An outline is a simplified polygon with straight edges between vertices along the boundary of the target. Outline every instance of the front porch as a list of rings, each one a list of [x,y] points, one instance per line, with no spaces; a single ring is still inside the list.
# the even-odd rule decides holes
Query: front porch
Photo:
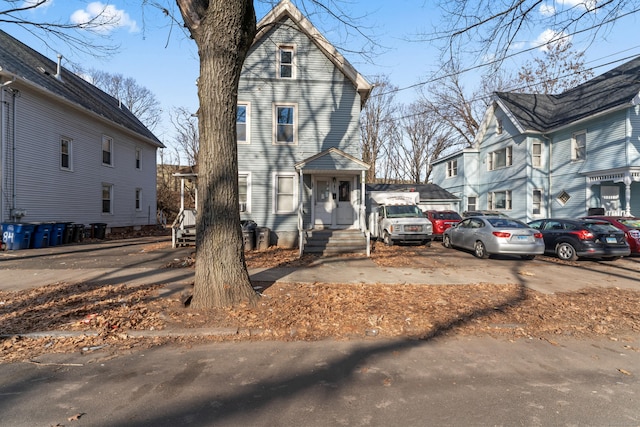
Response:
[[[587,183],[586,203],[587,210],[599,209],[603,215],[612,216],[640,216],[640,170],[629,169],[622,171],[614,171],[605,173],[593,174],[586,177]],[[635,191],[631,191],[633,186]]]

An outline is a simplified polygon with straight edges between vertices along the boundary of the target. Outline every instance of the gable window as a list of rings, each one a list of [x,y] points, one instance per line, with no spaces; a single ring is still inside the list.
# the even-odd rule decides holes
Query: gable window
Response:
[[[449,178],[457,176],[457,160],[452,160],[447,162],[447,169],[446,174],[447,178]]]
[[[237,139],[238,144],[249,144],[249,103],[239,103],[237,107],[237,117],[236,121]]]
[[[297,122],[296,105],[274,105],[274,112],[275,118],[274,122],[275,126],[274,133],[274,140],[276,144],[297,144],[297,129],[296,131]]]
[[[141,148],[136,148],[135,151],[135,168],[139,170],[141,169],[142,156],[142,152]]]
[[[476,196],[468,196],[467,199],[467,211],[473,211],[477,210],[477,200]]]
[[[296,199],[295,195],[296,183],[296,178],[295,174],[275,174],[274,179],[274,213],[294,213],[296,209]]]
[[[488,193],[488,200],[487,205],[490,210],[512,210],[511,191],[506,189],[505,191],[501,191],[493,192]]]
[[[71,139],[65,138],[61,138],[60,143],[60,168],[67,170],[72,170],[72,143]]]
[[[239,194],[239,198],[240,212],[251,212],[250,207],[251,179],[250,181],[251,176],[249,172],[239,172],[238,178]]]
[[[295,60],[295,50],[293,46],[278,46],[278,77],[285,79],[291,79],[295,78],[294,74]]]
[[[113,185],[109,184],[102,184],[102,214],[111,214],[113,211],[112,201],[113,197]]]
[[[573,134],[572,139],[572,154],[571,161],[583,161],[586,157],[586,131],[582,131],[577,133]]]
[[[102,136],[102,164],[112,166],[113,164],[113,138],[106,136]]]
[[[488,170],[494,170],[510,166],[512,165],[512,148],[510,145],[499,150],[494,151],[488,154]]]
[[[496,124],[496,133],[499,135],[503,133],[503,120],[501,119],[497,119]]]
[[[542,144],[540,143],[533,143],[532,148],[532,166],[535,167],[541,167],[542,165]]]
[[[136,188],[135,193],[135,210],[137,211],[141,211],[142,209],[142,189],[140,188]]]
[[[541,215],[542,211],[542,190],[538,189],[534,189],[533,191],[532,198],[532,203],[533,207],[532,212],[533,215]]]

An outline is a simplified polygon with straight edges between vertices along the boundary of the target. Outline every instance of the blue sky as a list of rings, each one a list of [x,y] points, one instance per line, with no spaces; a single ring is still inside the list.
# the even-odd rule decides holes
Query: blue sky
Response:
[[[175,107],[185,107],[195,112],[198,104],[195,82],[198,76],[199,68],[195,43],[187,38],[179,25],[174,25],[158,10],[150,6],[142,7],[142,0],[120,0],[96,2],[84,0],[50,0],[47,4],[25,15],[40,21],[71,21],[92,16],[106,6],[114,24],[104,30],[103,36],[120,46],[119,52],[108,58],[98,58],[73,52],[66,46],[58,43],[53,49],[18,26],[3,24],[2,29],[54,60],[59,52],[68,61],[77,62],[88,68],[96,68],[134,78],[139,84],[148,88],[155,94],[166,112]],[[325,16],[310,16],[310,19],[366,78],[380,74],[388,75],[392,84],[404,88],[429,79],[430,72],[436,68],[439,54],[436,48],[425,42],[415,42],[416,34],[431,32],[440,22],[439,10],[430,0],[352,0],[344,3],[345,12],[357,18],[364,32],[376,39],[383,48],[376,55],[372,64],[349,50],[357,51],[361,49],[363,40],[336,30],[339,26]],[[597,75],[619,64],[613,61],[640,54],[640,44],[635,37],[630,37],[640,22],[640,13],[618,20],[605,37],[589,45],[584,40],[572,39],[576,49],[586,49],[586,66],[592,67],[613,63],[593,70]],[[529,48],[549,31],[543,27],[532,27],[516,42],[521,49]],[[167,114],[163,122],[154,132],[166,145],[171,145],[172,131]],[[551,0],[536,11],[541,14],[553,12],[551,6],[562,7],[579,0]],[[399,92],[397,100],[408,103],[416,97],[415,88]],[[466,73],[463,80],[470,90],[477,83],[480,72]],[[515,68],[531,58],[531,53],[515,56],[507,65]],[[259,20],[268,11],[269,5],[256,1],[256,11]],[[166,4],[179,16],[174,0],[166,0]],[[0,10],[7,5],[0,1]]]

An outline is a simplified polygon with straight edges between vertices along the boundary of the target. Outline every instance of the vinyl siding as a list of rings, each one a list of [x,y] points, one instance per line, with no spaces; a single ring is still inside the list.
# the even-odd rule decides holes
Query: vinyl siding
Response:
[[[636,167],[640,167],[640,106],[635,106],[628,110],[629,116],[629,130],[628,128],[629,137],[627,153],[629,160],[629,166]]]
[[[22,221],[37,222],[53,221],[83,223],[107,223],[107,227],[156,224],[156,149],[147,143],[134,140],[127,134],[77,110],[59,105],[52,100],[22,89],[16,104],[16,207],[28,211]],[[60,169],[60,140],[64,136],[72,141],[72,170]],[[113,167],[102,166],[102,134],[113,137]],[[102,183],[113,184],[113,214],[102,214]],[[135,188],[142,188],[142,211],[135,211]],[[142,167],[139,171],[135,167],[135,147],[142,149]],[[3,202],[6,216],[11,204],[6,198]]]

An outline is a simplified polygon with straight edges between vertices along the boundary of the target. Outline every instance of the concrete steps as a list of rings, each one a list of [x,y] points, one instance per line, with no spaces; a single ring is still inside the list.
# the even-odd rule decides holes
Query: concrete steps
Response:
[[[331,255],[349,253],[366,255],[366,236],[359,230],[331,230],[324,229],[320,230],[306,230],[304,236],[305,240],[304,249],[304,253],[312,253],[326,255]]]

